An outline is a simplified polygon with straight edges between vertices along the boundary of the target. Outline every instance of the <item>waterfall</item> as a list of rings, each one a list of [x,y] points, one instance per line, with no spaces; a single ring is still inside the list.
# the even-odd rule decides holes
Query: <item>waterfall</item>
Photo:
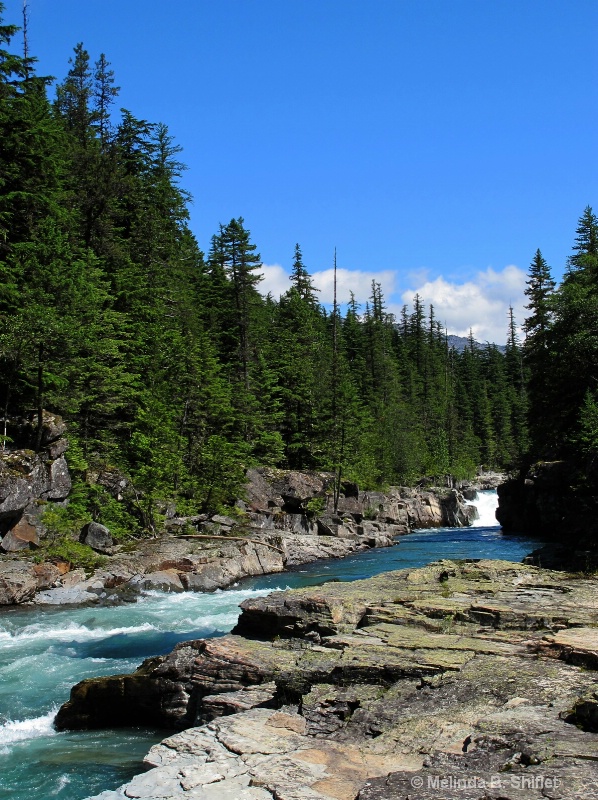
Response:
[[[498,498],[496,490],[487,490],[483,491],[479,491],[475,500],[471,501],[467,501],[469,505],[474,505],[478,511],[479,518],[472,523],[472,527],[498,527],[498,523],[496,519],[495,513],[498,506]]]

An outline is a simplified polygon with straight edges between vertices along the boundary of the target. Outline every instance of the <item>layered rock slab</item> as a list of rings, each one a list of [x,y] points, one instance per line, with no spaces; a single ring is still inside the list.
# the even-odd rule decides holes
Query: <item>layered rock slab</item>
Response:
[[[598,629],[598,585],[595,581],[504,562],[483,561],[460,563],[442,561],[420,569],[398,571],[364,581],[283,592],[245,602],[235,635],[179,645],[171,655],[145,663],[136,674],[81,683],[58,717],[64,728],[108,724],[99,709],[110,707],[109,696],[128,699],[128,725],[140,720],[135,694],[172,726],[192,726],[152,749],[146,760],[149,772],[103,798],[246,798],[250,800],[355,800],[444,800],[448,798],[531,800],[590,800],[598,783],[598,737],[596,733],[596,633]],[[127,696],[127,680],[137,688]]]

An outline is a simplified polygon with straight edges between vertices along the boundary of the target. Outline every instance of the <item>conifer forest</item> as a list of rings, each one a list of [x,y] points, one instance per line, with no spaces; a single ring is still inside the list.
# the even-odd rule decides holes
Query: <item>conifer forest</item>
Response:
[[[278,299],[260,294],[260,250],[242,216],[221,223],[204,254],[190,229],[183,157],[166,124],[137,118],[133,111],[119,108],[117,80],[105,55],[96,60],[78,43],[59,83],[36,73],[35,58],[22,56],[13,42],[17,28],[0,21],[0,413],[3,449],[10,449],[10,420],[27,417],[35,423],[47,409],[68,422],[70,446],[67,457],[75,482],[69,514],[88,513],[114,529],[154,530],[168,501],[182,511],[225,509],[238,495],[247,466],[258,465],[304,470],[329,470],[364,487],[411,483],[425,476],[466,478],[480,467],[513,470],[532,460],[574,452],[591,466],[598,450],[598,220],[589,206],[580,217],[563,283],[557,286],[540,251],[530,254],[527,320],[506,319],[507,349],[470,339],[462,351],[452,348],[434,309],[418,299],[397,318],[387,311],[383,287],[374,281],[367,304],[322,305],[299,244],[289,242],[292,270],[287,291]],[[134,488],[136,503],[125,511],[87,477],[103,469],[122,471]]]

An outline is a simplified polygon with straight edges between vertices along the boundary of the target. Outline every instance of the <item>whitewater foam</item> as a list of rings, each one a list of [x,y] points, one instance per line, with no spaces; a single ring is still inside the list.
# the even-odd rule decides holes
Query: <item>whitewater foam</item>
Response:
[[[51,796],[55,796],[59,795],[66,786],[71,783],[71,779],[69,775],[64,774],[59,777],[56,788],[51,792]]]
[[[9,720],[0,726],[0,752],[6,753],[9,745],[26,740],[57,735],[57,733],[53,726],[53,721],[57,712],[57,707],[55,707],[46,714],[35,718],[15,721]]]
[[[82,641],[105,638],[121,634],[130,634],[158,630],[155,625],[146,622],[136,626],[126,626],[110,628],[90,628],[84,625],[72,623],[59,627],[53,628],[40,624],[28,626],[20,631],[0,631],[0,642],[5,642],[9,644],[16,644],[22,642],[37,640],[72,641]]]
[[[467,501],[467,505],[472,505],[476,507],[478,511],[479,518],[473,522],[471,527],[498,527],[495,513],[498,506],[498,498],[496,490],[487,490],[478,492],[475,500],[471,501]]]

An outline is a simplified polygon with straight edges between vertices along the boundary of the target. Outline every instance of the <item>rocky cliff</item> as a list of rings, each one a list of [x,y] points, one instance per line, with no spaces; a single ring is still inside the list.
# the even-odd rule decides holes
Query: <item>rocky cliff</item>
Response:
[[[277,572],[317,559],[342,557],[365,548],[392,546],[396,537],[415,528],[470,525],[477,512],[456,489],[391,488],[386,492],[361,492],[355,484],[345,483],[335,509],[332,496],[332,475],[325,473],[304,473],[263,469],[248,470],[246,489],[232,516],[202,514],[189,517],[169,516],[159,537],[128,543],[126,549],[114,542],[107,528],[92,522],[83,527],[79,539],[104,556],[104,566],[90,575],[65,563],[34,563],[36,551],[46,535],[42,512],[48,503],[66,499],[71,486],[66,461],[56,449],[61,440],[56,418],[51,418],[54,434],[43,453],[37,455],[29,451],[15,451],[0,458],[0,530],[4,555],[0,555],[0,604],[12,604],[35,600],[42,603],[82,603],[121,597],[143,589],[209,591],[229,586],[243,577]],[[120,498],[127,480],[115,474],[94,477],[108,487],[116,499]]]
[[[537,551],[533,557],[538,565],[573,570],[591,571],[598,568],[598,501],[593,480],[587,477],[581,480],[578,468],[570,462],[565,461],[537,462],[526,473],[499,486],[497,518],[505,532],[524,533],[538,536],[554,543]]]
[[[465,797],[469,800],[590,800],[598,798],[598,696],[595,689],[598,664],[598,589],[595,581],[511,563],[485,561],[462,563],[443,561],[418,569],[389,573],[367,580],[278,593],[245,602],[235,633],[218,639],[191,641],[178,645],[170,655],[147,660],[134,674],[84,681],[76,686],[55,720],[59,729],[148,724],[184,729],[152,748],[145,761],[149,770],[118,790],[102,793],[103,800],[185,798],[203,800],[442,800]]]

